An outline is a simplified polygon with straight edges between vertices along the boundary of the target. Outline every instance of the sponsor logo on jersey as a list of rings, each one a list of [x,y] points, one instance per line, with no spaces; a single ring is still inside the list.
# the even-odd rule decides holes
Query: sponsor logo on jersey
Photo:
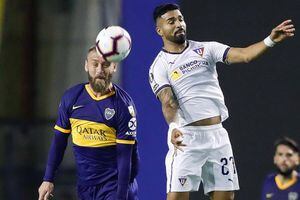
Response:
[[[135,131],[137,126],[137,122],[135,117],[134,117],[130,119],[128,123],[128,127],[131,131]]]
[[[174,70],[171,74],[171,79],[174,81],[179,80],[177,79],[181,78],[182,74],[180,70],[178,69]]]
[[[136,137],[136,131],[128,131],[124,134],[126,135],[134,137]]]
[[[79,105],[77,106],[73,105],[72,110],[73,110],[84,107],[83,105]]]
[[[136,116],[134,108],[131,104],[130,106],[128,106],[129,113],[130,113],[132,117],[135,117]]]
[[[106,131],[102,129],[96,129],[92,127],[87,127],[79,125],[80,126],[74,127],[76,128],[76,132],[80,135],[84,135],[83,136],[84,139],[93,140],[91,139],[96,140],[103,140],[103,141],[107,140],[106,135]]]
[[[208,62],[204,60],[194,60],[178,67],[174,70],[172,71],[171,75],[171,79],[174,81],[178,80],[184,75],[199,69],[208,66]]]
[[[182,187],[184,187],[185,183],[186,185],[187,178],[185,177],[179,177],[178,179]]]
[[[115,115],[115,110],[114,109],[106,108],[105,111],[105,117],[108,121],[109,120]]]
[[[204,47],[199,48],[193,50],[193,51],[202,57],[204,52]]]
[[[97,122],[85,120],[70,118],[71,127],[72,131],[72,137],[73,143],[80,146],[93,147],[102,147],[116,144],[116,130],[112,127],[110,127],[105,124]]]

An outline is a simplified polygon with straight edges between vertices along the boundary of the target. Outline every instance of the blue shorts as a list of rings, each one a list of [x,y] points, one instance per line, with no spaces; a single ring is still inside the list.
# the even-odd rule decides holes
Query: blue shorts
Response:
[[[116,200],[117,183],[114,179],[113,181],[108,181],[102,184],[92,186],[88,186],[78,185],[77,188],[78,196],[80,200]],[[138,190],[138,186],[135,178],[134,180],[129,186],[128,196],[127,200],[138,200],[137,194]]]

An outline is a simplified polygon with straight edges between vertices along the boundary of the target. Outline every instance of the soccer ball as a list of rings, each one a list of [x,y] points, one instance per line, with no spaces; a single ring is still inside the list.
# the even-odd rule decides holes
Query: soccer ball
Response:
[[[131,49],[131,40],[130,36],[126,30],[119,26],[110,26],[101,30],[98,34],[96,40],[96,47],[98,54],[100,54],[106,61],[113,62],[119,62],[127,57]]]

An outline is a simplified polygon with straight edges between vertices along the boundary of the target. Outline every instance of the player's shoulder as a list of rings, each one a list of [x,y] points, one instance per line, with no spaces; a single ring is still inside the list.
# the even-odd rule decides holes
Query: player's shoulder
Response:
[[[85,87],[86,83],[82,83],[75,85],[67,89],[64,93],[62,97],[62,101],[66,102],[65,103],[71,102],[75,101],[73,100],[78,98],[77,97],[81,94]]]
[[[209,47],[214,46],[219,44],[223,44],[222,43],[215,41],[199,41],[189,40],[189,44],[191,48],[198,47]]]
[[[271,173],[267,174],[267,176],[265,178],[265,182],[274,182],[275,180],[275,178],[277,174],[275,173]]]
[[[134,102],[130,95],[123,89],[118,85],[116,84],[114,84],[115,91],[116,93],[115,98],[116,96],[116,104],[118,108],[119,111],[124,113],[128,111],[131,116],[136,116],[136,110]]]
[[[164,53],[164,51],[160,51],[155,58],[150,67],[150,71],[151,71],[158,66],[165,66],[165,63],[166,65],[168,59],[167,58],[167,54]]]
[[[116,97],[117,101],[123,105],[127,106],[133,104],[133,101],[130,95],[120,86],[116,84],[114,84],[115,94],[116,92]]]

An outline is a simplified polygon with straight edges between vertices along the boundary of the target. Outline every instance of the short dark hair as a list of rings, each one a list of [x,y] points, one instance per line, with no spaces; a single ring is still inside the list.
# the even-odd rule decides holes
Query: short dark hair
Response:
[[[162,4],[156,7],[153,12],[153,18],[155,23],[157,19],[159,17],[160,17],[166,13],[166,12],[174,10],[180,10],[180,8],[177,4],[171,3],[167,3],[169,4]]]
[[[275,150],[277,150],[277,147],[280,145],[285,145],[292,149],[294,152],[299,153],[299,148],[298,143],[294,140],[288,137],[283,137],[278,139],[277,139],[274,144]]]

